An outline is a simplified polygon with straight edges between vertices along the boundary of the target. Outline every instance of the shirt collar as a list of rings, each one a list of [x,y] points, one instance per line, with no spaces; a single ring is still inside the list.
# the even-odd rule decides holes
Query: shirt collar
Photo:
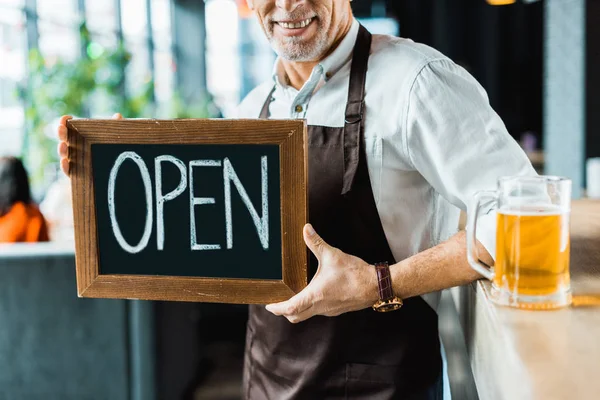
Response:
[[[329,80],[347,61],[351,58],[356,40],[358,35],[359,25],[358,21],[354,17],[351,27],[349,31],[332,53],[322,60],[319,64],[314,67],[313,74],[317,68],[321,70],[325,81]],[[288,81],[281,63],[280,57],[277,57],[273,69],[272,75],[274,82],[281,86],[288,86]]]

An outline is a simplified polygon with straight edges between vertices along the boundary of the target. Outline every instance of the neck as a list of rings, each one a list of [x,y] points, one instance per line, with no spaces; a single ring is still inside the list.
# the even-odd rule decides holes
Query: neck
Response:
[[[314,67],[318,64],[319,61],[312,61],[302,62],[290,61],[281,59],[282,66],[287,77],[289,85],[293,87],[298,90],[303,86],[310,76]]]
[[[332,45],[318,60],[312,61],[291,61],[283,59],[280,60],[285,73],[291,86],[298,90],[304,85],[309,78],[314,68],[317,64],[328,56],[336,49],[343,39],[348,33],[352,25],[353,20],[350,18],[343,28],[340,29],[336,38],[336,39]]]

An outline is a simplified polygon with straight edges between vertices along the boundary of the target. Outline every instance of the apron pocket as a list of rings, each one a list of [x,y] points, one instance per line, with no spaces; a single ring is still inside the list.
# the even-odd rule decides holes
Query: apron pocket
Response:
[[[398,367],[394,366],[389,366],[369,364],[350,363],[346,365],[346,398],[354,400],[366,399],[392,399],[397,391],[396,384],[398,378]]]

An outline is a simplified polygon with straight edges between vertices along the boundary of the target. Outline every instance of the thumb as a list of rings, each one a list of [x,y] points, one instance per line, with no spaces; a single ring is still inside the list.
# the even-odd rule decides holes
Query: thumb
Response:
[[[307,246],[309,248],[319,261],[325,252],[332,250],[332,247],[328,244],[318,235],[314,229],[311,224],[306,224],[303,231],[304,239]]]
[[[308,287],[307,287],[289,299],[278,303],[268,304],[266,307],[267,310],[275,315],[282,316],[291,317],[303,312],[312,306],[312,297]]]

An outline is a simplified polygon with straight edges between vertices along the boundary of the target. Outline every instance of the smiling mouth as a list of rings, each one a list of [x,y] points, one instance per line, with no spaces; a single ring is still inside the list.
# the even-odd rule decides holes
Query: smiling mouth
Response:
[[[276,21],[275,23],[286,29],[298,29],[303,28],[309,25],[315,17],[312,17],[298,22]]]

